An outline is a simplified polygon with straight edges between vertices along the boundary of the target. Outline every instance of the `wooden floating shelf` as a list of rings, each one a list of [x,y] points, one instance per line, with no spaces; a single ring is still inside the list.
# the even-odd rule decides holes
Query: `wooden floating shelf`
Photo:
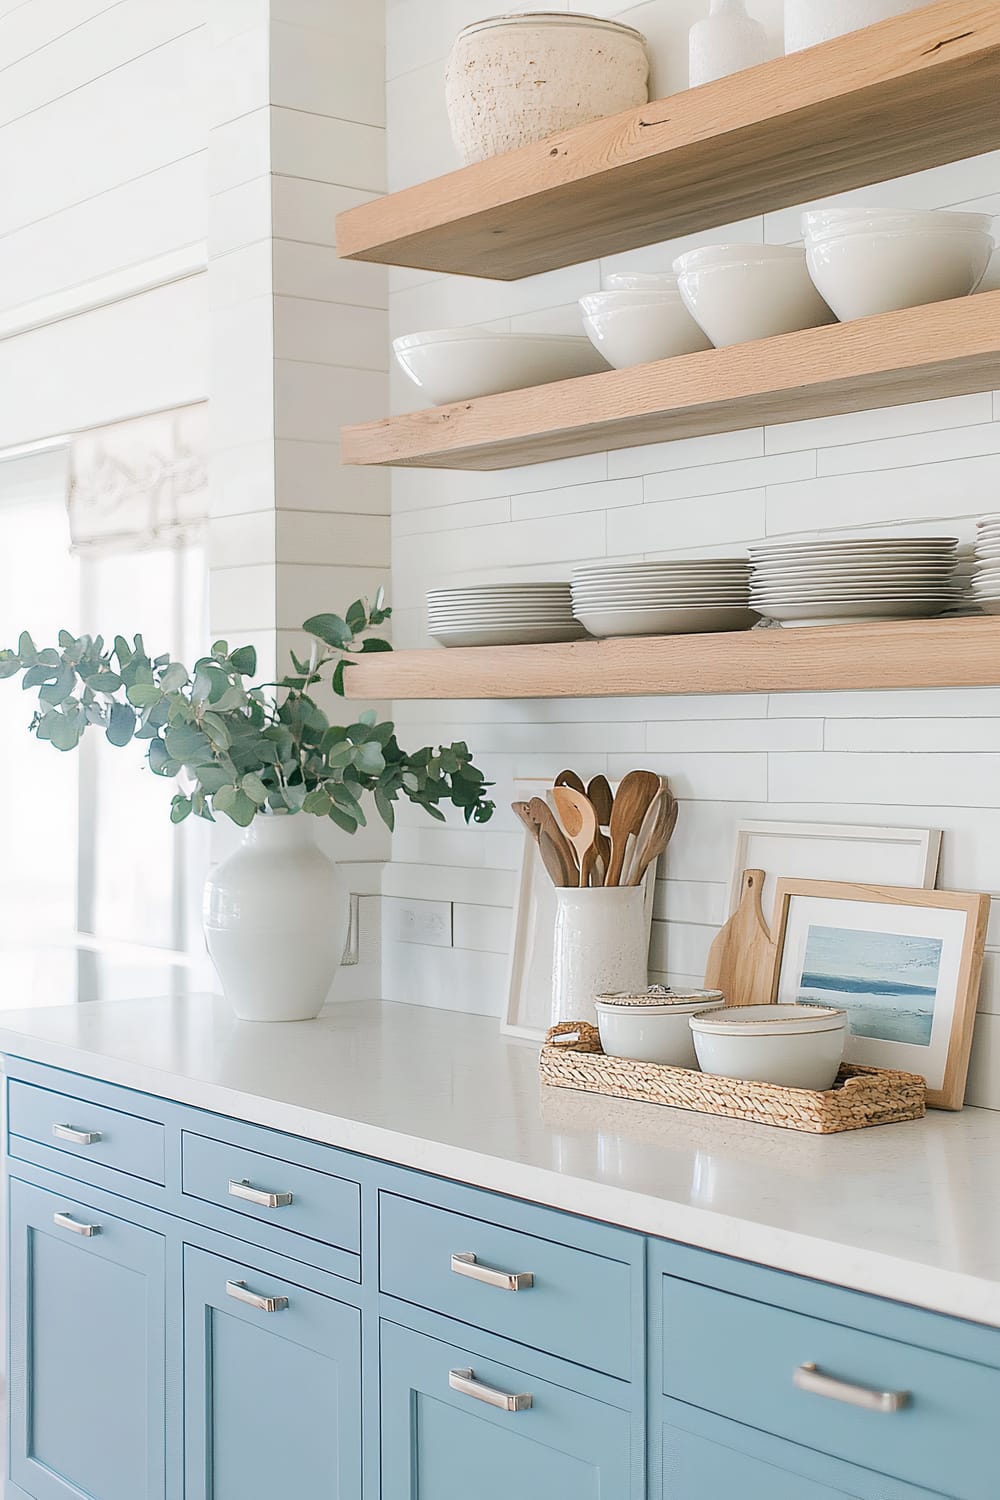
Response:
[[[992,0],[939,0],[928,6],[816,47],[572,130],[348,211],[337,218],[337,251],[347,258],[508,280],[654,243],[1000,148],[1000,7]]]
[[[341,430],[341,453],[344,463],[488,470],[538,463],[594,452],[952,396],[1000,388],[1000,290],[979,295],[642,365],[404,414]]]
[[[1000,617],[970,617],[947,620],[902,621],[788,629],[756,630],[726,634],[620,638],[549,645],[418,650],[374,655],[358,660],[345,675],[346,697],[379,700],[489,699],[763,693],[1000,685]]]

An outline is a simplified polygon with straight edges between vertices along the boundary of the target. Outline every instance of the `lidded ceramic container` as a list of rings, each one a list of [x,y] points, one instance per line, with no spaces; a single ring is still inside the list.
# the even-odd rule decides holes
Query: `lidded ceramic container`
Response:
[[[499,16],[472,24],[460,32],[449,57],[446,72],[446,101],[453,137],[466,165],[547,137],[557,131],[623,111],[647,102],[649,66],[644,37],[631,27],[589,16],[564,12],[529,13]]]
[[[807,1004],[769,1004],[728,1008],[708,1015],[694,1015],[688,1018],[701,1071],[723,1077],[777,1084],[786,1087],[822,1091],[834,1085],[845,1047],[847,1014],[843,1009]]]
[[[694,989],[676,990],[657,985],[642,991],[598,995],[594,1000],[602,1049],[607,1055],[684,1068],[696,1069],[697,1063],[690,1025],[690,1016],[716,1010],[725,1003],[722,991]]]

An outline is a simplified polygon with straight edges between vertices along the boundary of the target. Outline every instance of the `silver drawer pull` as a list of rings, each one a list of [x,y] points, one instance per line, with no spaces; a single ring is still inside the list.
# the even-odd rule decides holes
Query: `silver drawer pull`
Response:
[[[844,1381],[821,1372],[814,1362],[801,1364],[794,1372],[793,1380],[796,1387],[804,1391],[875,1412],[892,1413],[905,1408],[911,1402],[911,1393],[907,1391],[880,1391]]]
[[[101,1132],[80,1130],[66,1124],[53,1124],[52,1133],[55,1138],[76,1144],[88,1146],[99,1142],[102,1138]]]
[[[475,1254],[469,1252],[453,1254],[451,1258],[451,1272],[498,1288],[515,1292],[533,1287],[534,1280],[533,1273],[509,1273],[480,1264]]]
[[[234,1180],[230,1179],[228,1185],[228,1194],[261,1207],[276,1208],[290,1205],[293,1201],[293,1194],[289,1192],[279,1192],[275,1193],[253,1188],[247,1180]]]
[[[288,1298],[283,1296],[273,1297],[262,1296],[249,1290],[243,1281],[226,1280],[226,1292],[229,1296],[258,1310],[269,1313],[285,1310],[288,1306]]]
[[[517,1412],[532,1408],[532,1394],[509,1394],[476,1381],[472,1369],[454,1369],[449,1372],[449,1385],[451,1389],[504,1411]]]
[[[66,1229],[84,1237],[93,1237],[101,1232],[99,1225],[84,1223],[77,1220],[67,1213],[57,1212],[53,1216],[53,1223],[58,1227]]]

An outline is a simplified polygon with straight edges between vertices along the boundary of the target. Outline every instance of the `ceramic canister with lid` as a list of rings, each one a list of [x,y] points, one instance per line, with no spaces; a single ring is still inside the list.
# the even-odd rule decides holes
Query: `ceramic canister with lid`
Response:
[[[836,1078],[845,1048],[847,1013],[844,1009],[808,1004],[769,1004],[726,1008],[708,1015],[694,1015],[688,1018],[701,1071],[725,1077],[820,1091],[831,1087]]]
[[[540,12],[498,16],[472,24],[459,33],[448,60],[446,72],[446,102],[453,139],[467,165],[544,138],[555,132],[629,109],[647,102],[649,66],[644,37],[638,31],[617,22],[566,12]]]
[[[698,1066],[689,1022],[691,1016],[717,1009],[724,1004],[724,995],[720,990],[685,989],[677,990],[654,985],[648,990],[600,995],[594,1000],[602,1049],[608,1055],[671,1066],[694,1069]]]

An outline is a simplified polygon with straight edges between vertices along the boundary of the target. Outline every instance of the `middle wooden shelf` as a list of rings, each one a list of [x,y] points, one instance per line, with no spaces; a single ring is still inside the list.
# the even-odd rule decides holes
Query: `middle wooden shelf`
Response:
[[[473,399],[344,428],[341,437],[341,460],[350,464],[488,470],[538,463],[595,452],[947,397],[1000,388],[1000,290],[982,294],[565,381]]]

